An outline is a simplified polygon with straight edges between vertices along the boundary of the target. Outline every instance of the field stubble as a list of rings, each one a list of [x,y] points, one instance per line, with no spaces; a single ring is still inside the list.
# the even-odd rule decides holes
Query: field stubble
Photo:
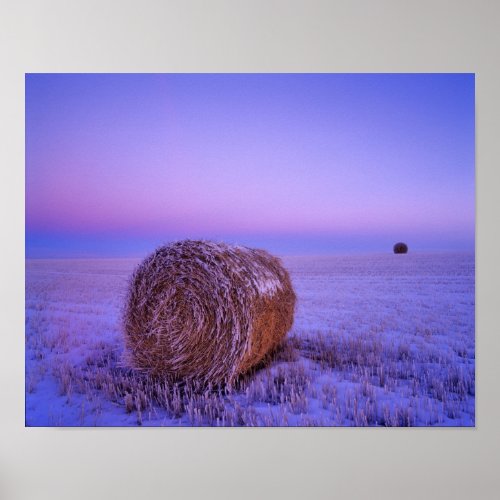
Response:
[[[260,366],[238,379],[233,387],[199,387],[135,372],[122,365],[123,343],[120,320],[128,278],[137,260],[27,260],[26,268],[26,425],[124,425],[286,426],[473,426],[475,422],[474,254],[411,254],[399,256],[390,255],[285,258],[298,298],[295,323],[285,343]]]

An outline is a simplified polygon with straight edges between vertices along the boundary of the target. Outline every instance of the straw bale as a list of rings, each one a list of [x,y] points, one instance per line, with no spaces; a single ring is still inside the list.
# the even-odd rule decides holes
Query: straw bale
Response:
[[[178,379],[217,383],[229,382],[258,364],[279,345],[292,325],[296,298],[288,273],[279,259],[262,250],[205,241],[185,240],[158,248],[137,267],[131,279],[124,314],[124,330],[129,362],[133,367],[154,374],[168,374]]]

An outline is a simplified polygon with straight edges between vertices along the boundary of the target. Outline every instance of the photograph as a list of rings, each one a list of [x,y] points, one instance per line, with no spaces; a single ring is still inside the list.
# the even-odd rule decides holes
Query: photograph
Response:
[[[25,73],[25,427],[476,427],[475,269],[475,73]]]

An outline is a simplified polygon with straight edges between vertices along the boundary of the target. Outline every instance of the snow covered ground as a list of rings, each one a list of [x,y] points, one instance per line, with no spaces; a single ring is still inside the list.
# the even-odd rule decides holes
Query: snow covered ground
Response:
[[[26,260],[26,426],[242,425],[407,426],[475,426],[474,254],[411,254],[404,255],[392,254],[320,257],[287,257],[282,260],[290,272],[298,298],[294,325],[283,348],[274,355],[267,365],[241,379],[233,389],[196,391],[193,387],[183,388],[133,372],[122,364],[123,347],[120,318],[128,278],[137,260]]]

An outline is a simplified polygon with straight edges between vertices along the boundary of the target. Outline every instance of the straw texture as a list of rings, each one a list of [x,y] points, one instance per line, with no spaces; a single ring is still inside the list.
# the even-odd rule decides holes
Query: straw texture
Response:
[[[231,382],[238,376],[261,362],[267,354],[277,347],[292,325],[296,297],[288,274],[279,260],[265,251],[205,241],[186,240],[159,248],[139,265],[131,279],[124,314],[124,331],[129,360],[133,367],[155,374],[167,374],[179,379],[214,383]]]

